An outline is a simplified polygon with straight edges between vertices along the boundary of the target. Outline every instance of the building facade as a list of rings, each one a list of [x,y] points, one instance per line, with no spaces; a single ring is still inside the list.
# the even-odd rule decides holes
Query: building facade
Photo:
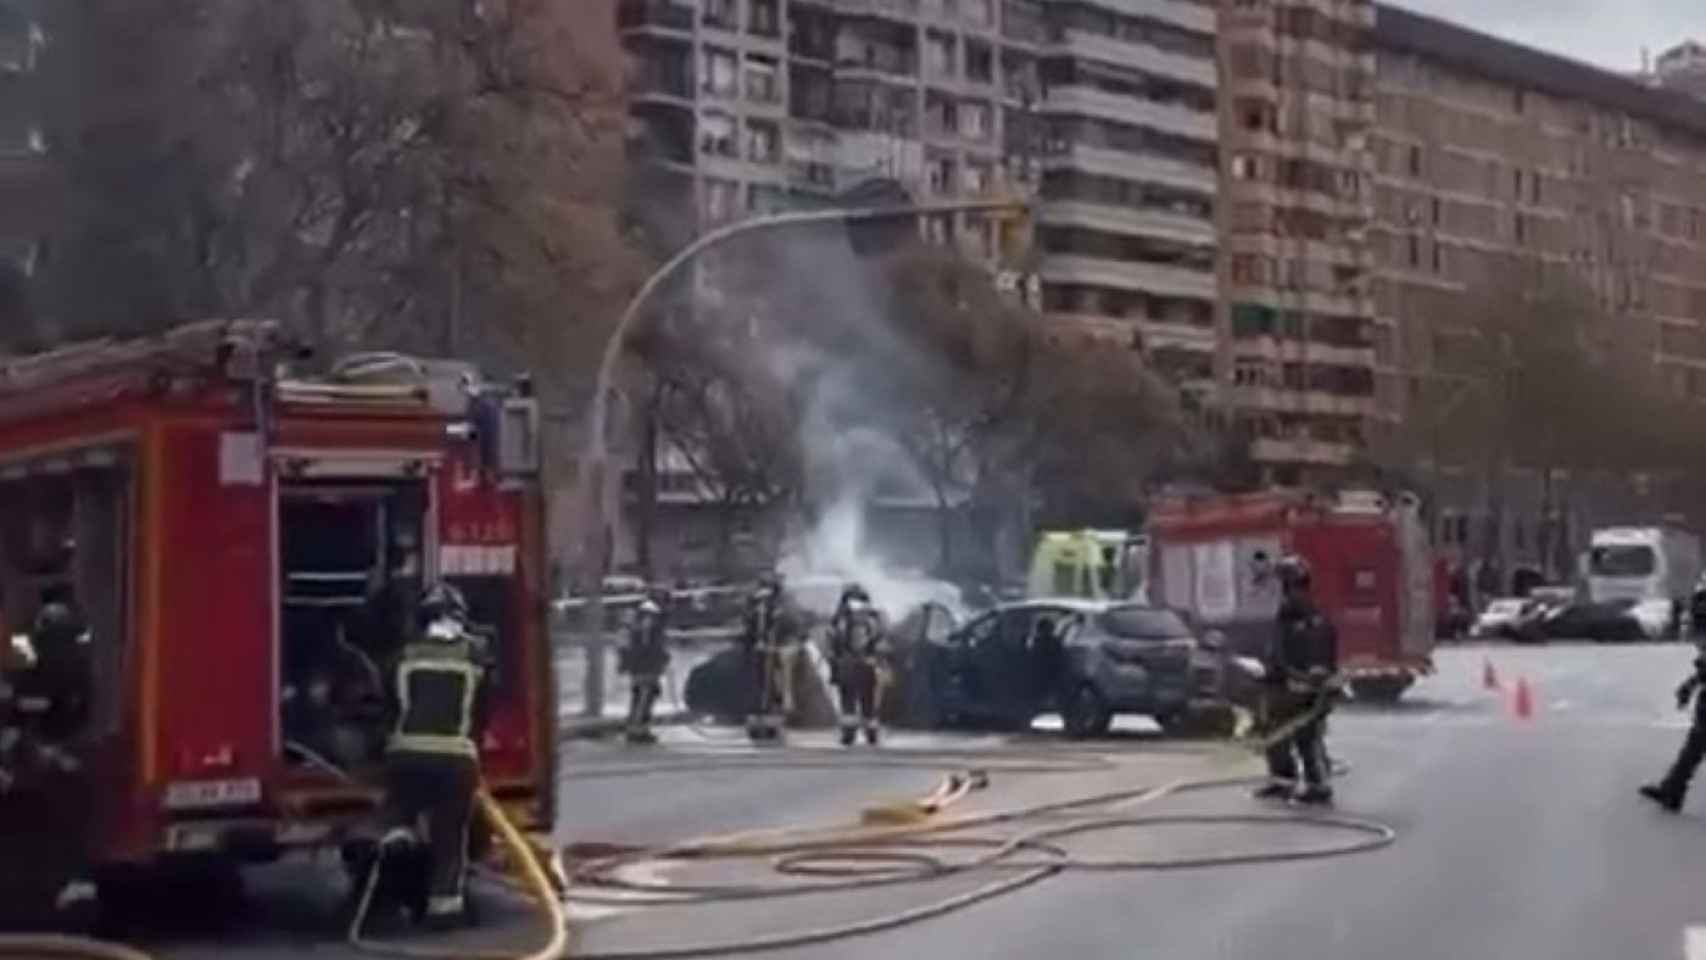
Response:
[[[1603,332],[1650,362],[1652,375],[1678,396],[1706,401],[1706,102],[1394,7],[1380,6],[1373,33],[1378,65],[1376,123],[1369,145],[1373,163],[1374,217],[1368,240],[1376,271],[1376,424],[1422,423],[1448,407],[1476,403],[1473,362],[1484,346],[1473,326],[1481,302],[1528,282],[1583,291]],[[1572,476],[1458,462],[1423,451],[1417,457],[1440,496],[1439,540],[1468,554],[1502,557],[1559,572],[1587,530],[1606,522],[1650,521],[1674,506],[1657,478]]]
[[[630,157],[645,219],[673,246],[717,222],[826,199],[872,179],[896,181],[920,202],[1002,196],[1040,199],[1030,236],[1014,237],[989,216],[959,213],[922,218],[919,230],[932,243],[954,243],[1025,287],[1065,335],[1111,341],[1142,350],[1194,392],[1213,390],[1215,152],[1213,5],[1193,0],[618,0],[618,22],[630,61]]]
[[[1224,390],[1221,414],[1249,437],[1252,455],[1271,482],[1290,485],[1328,477],[1348,466],[1362,446],[1374,411],[1376,330],[1368,227],[1372,209],[1368,138],[1375,121],[1372,34],[1376,8],[1367,0],[1301,0],[1284,4],[1257,0],[1225,0],[1219,18],[1221,164],[1219,370]]]
[[[42,186],[48,172],[45,138],[38,106],[38,70],[46,42],[37,0],[0,0],[0,324],[23,324],[28,316],[29,279],[35,271],[40,249],[38,239],[43,231]],[[12,330],[0,330],[0,342],[12,335]]]

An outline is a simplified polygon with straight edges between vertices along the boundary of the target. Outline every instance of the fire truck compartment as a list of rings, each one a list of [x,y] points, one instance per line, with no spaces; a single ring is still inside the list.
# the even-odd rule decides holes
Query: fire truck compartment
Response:
[[[380,761],[387,722],[386,675],[413,626],[411,611],[420,589],[428,495],[420,480],[343,480],[328,478],[280,482],[278,501],[278,543],[281,584],[279,611],[279,694],[281,742],[287,764],[316,768],[328,775],[361,777]]]

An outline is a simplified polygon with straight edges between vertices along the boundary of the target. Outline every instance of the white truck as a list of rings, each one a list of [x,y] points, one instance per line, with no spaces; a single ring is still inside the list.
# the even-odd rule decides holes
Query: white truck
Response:
[[[1697,533],[1678,525],[1663,524],[1654,526],[1609,527],[1593,531],[1583,564],[1588,600],[1597,604],[1626,600],[1652,604],[1660,600],[1670,604],[1672,629],[1678,629],[1702,569],[1701,539]]]

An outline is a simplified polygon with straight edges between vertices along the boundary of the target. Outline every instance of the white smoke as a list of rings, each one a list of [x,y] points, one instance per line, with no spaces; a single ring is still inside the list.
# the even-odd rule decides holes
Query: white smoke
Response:
[[[929,601],[959,614],[963,611],[957,588],[929,577],[913,559],[883,556],[868,536],[868,510],[879,493],[917,500],[928,498],[929,489],[915,463],[880,424],[893,421],[884,371],[796,343],[778,343],[765,350],[762,359],[774,376],[806,387],[798,438],[805,465],[805,501],[814,508],[813,519],[788,535],[777,562],[798,603],[817,614],[831,612],[844,584],[856,582],[865,588],[878,610],[895,623]],[[844,239],[831,242],[790,244],[783,250],[785,276],[810,278],[835,315],[819,318],[867,340],[894,342],[880,291],[874,291]]]

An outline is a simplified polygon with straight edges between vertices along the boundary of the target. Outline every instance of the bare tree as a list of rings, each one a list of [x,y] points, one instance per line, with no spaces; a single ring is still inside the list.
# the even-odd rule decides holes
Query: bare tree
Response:
[[[330,347],[354,343],[543,359],[545,384],[588,352],[577,340],[598,325],[563,315],[564,304],[579,301],[608,316],[636,272],[614,214],[621,119],[614,65],[586,57],[576,43],[575,13],[547,0],[406,4],[374,0],[325,0],[311,4],[213,0],[70,0],[53,8],[50,28],[58,39],[46,71],[57,104],[52,141],[66,175],[65,212],[44,300],[58,336],[147,329],[202,315],[266,315],[292,322],[314,343]]]
[[[707,494],[718,517],[717,565],[722,574],[732,573],[732,547],[736,524],[743,516],[752,517],[788,501],[801,489],[803,471],[788,386],[770,374],[762,364],[751,362],[751,347],[741,332],[715,333],[697,324],[689,331],[660,324],[635,346],[653,377],[655,406],[646,415],[655,419],[655,440],[683,458],[699,489]]]

